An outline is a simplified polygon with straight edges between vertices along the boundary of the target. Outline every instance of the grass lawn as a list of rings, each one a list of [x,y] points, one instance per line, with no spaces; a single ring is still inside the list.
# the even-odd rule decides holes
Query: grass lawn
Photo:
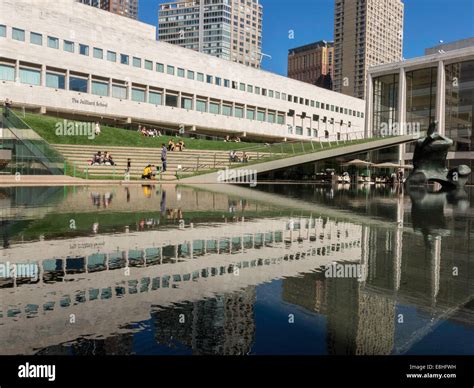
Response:
[[[63,119],[51,116],[27,113],[24,118],[21,112],[16,112],[18,116],[39,134],[43,138],[50,144],[66,144],[89,145],[123,146],[128,147],[141,147],[160,148],[162,143],[167,143],[171,137],[176,142],[179,137],[167,136],[163,136],[159,138],[155,138],[145,137],[135,131],[101,125],[101,134],[94,139],[90,139],[86,136],[60,136],[56,135],[56,123],[63,122]],[[263,146],[259,143],[249,143],[245,142],[237,143],[228,143],[223,141],[195,139],[184,137],[186,147],[190,149],[217,150],[237,150],[245,148]]]

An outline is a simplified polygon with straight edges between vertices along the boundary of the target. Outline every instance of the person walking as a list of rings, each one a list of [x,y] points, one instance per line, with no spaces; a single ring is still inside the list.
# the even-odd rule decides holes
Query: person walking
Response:
[[[162,146],[161,155],[162,167],[162,171],[163,173],[167,171],[167,151],[168,151],[166,146],[163,142]]]

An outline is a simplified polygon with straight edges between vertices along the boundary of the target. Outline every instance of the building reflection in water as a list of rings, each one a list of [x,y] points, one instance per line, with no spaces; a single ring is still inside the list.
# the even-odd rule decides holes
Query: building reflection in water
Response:
[[[104,238],[105,245],[80,250],[84,257],[67,257],[62,251],[71,250],[72,240],[44,241],[49,247],[53,241],[58,251],[41,261],[42,274],[37,282],[2,281],[0,292],[4,295],[0,325],[4,329],[37,331],[44,333],[54,329],[56,320],[70,312],[84,314],[100,324],[58,333],[50,332],[50,344],[45,333],[34,352],[44,354],[130,354],[136,352],[134,341],[135,323],[148,321],[154,344],[170,349],[177,348],[196,354],[240,355],[253,353],[256,340],[256,316],[257,290],[260,284],[282,277],[281,301],[326,318],[326,350],[328,354],[355,355],[380,355],[406,352],[432,330],[435,324],[453,316],[466,324],[471,316],[474,289],[470,259],[472,212],[465,194],[432,194],[424,192],[409,192],[409,199],[401,193],[391,193],[368,199],[365,192],[332,196],[350,212],[335,213],[324,191],[312,190],[310,202],[304,195],[297,206],[302,216],[285,215],[265,207],[266,216],[260,216],[253,200],[240,199],[241,207],[255,212],[252,222],[233,217],[206,220],[203,226],[214,225],[215,229],[188,228],[178,233],[169,226],[159,232],[138,227],[136,234],[98,235],[93,239]],[[331,262],[360,264],[363,269],[361,278],[327,278],[322,270]],[[157,211],[167,215],[167,198],[172,207],[191,213],[184,199],[191,194],[181,187],[179,196],[166,194],[166,188],[156,192]],[[233,214],[239,206],[235,199],[206,196],[198,205],[215,209],[216,203]],[[405,325],[398,322],[402,306],[414,306],[421,317]],[[134,201],[128,189],[114,197],[111,207]],[[125,281],[116,274],[128,267],[134,268],[133,276]],[[13,251],[28,253],[28,244],[17,243],[4,254]],[[301,211],[314,208],[314,201],[318,202],[318,212],[331,214],[317,217]],[[135,246],[125,251],[107,252],[108,247],[120,244]],[[273,192],[263,199],[269,201],[282,195]],[[236,267],[242,271],[243,276],[235,277],[231,274]],[[22,310],[35,309],[36,315],[21,314]],[[459,268],[459,273],[453,277],[453,267]],[[354,215],[353,221],[339,220]],[[43,302],[37,293],[45,294]],[[459,213],[466,217],[459,222]],[[98,327],[107,327],[103,334]],[[88,237],[81,240],[87,246]]]

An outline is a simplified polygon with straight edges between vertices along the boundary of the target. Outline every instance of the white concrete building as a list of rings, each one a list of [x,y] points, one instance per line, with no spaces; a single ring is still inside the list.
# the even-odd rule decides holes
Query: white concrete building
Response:
[[[43,112],[55,112],[87,116],[104,120],[114,120],[124,123],[143,123],[166,129],[183,129],[209,135],[236,135],[253,139],[281,140],[286,139],[331,139],[360,138],[364,136],[364,101],[284,77],[166,43],[156,41],[155,27],[70,0],[1,0],[0,8],[0,101],[10,98],[16,106],[39,109]]]

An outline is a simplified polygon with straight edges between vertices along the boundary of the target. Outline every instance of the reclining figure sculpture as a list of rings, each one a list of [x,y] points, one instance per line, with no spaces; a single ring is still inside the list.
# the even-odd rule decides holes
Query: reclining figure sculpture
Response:
[[[472,170],[467,165],[461,165],[448,171],[446,167],[446,160],[449,148],[454,144],[452,140],[440,134],[436,130],[436,123],[430,123],[426,137],[418,139],[415,148],[413,159],[413,163],[414,169],[408,177],[405,183],[408,186],[423,185],[430,182],[437,182],[442,185],[442,190],[460,189],[465,185]]]

